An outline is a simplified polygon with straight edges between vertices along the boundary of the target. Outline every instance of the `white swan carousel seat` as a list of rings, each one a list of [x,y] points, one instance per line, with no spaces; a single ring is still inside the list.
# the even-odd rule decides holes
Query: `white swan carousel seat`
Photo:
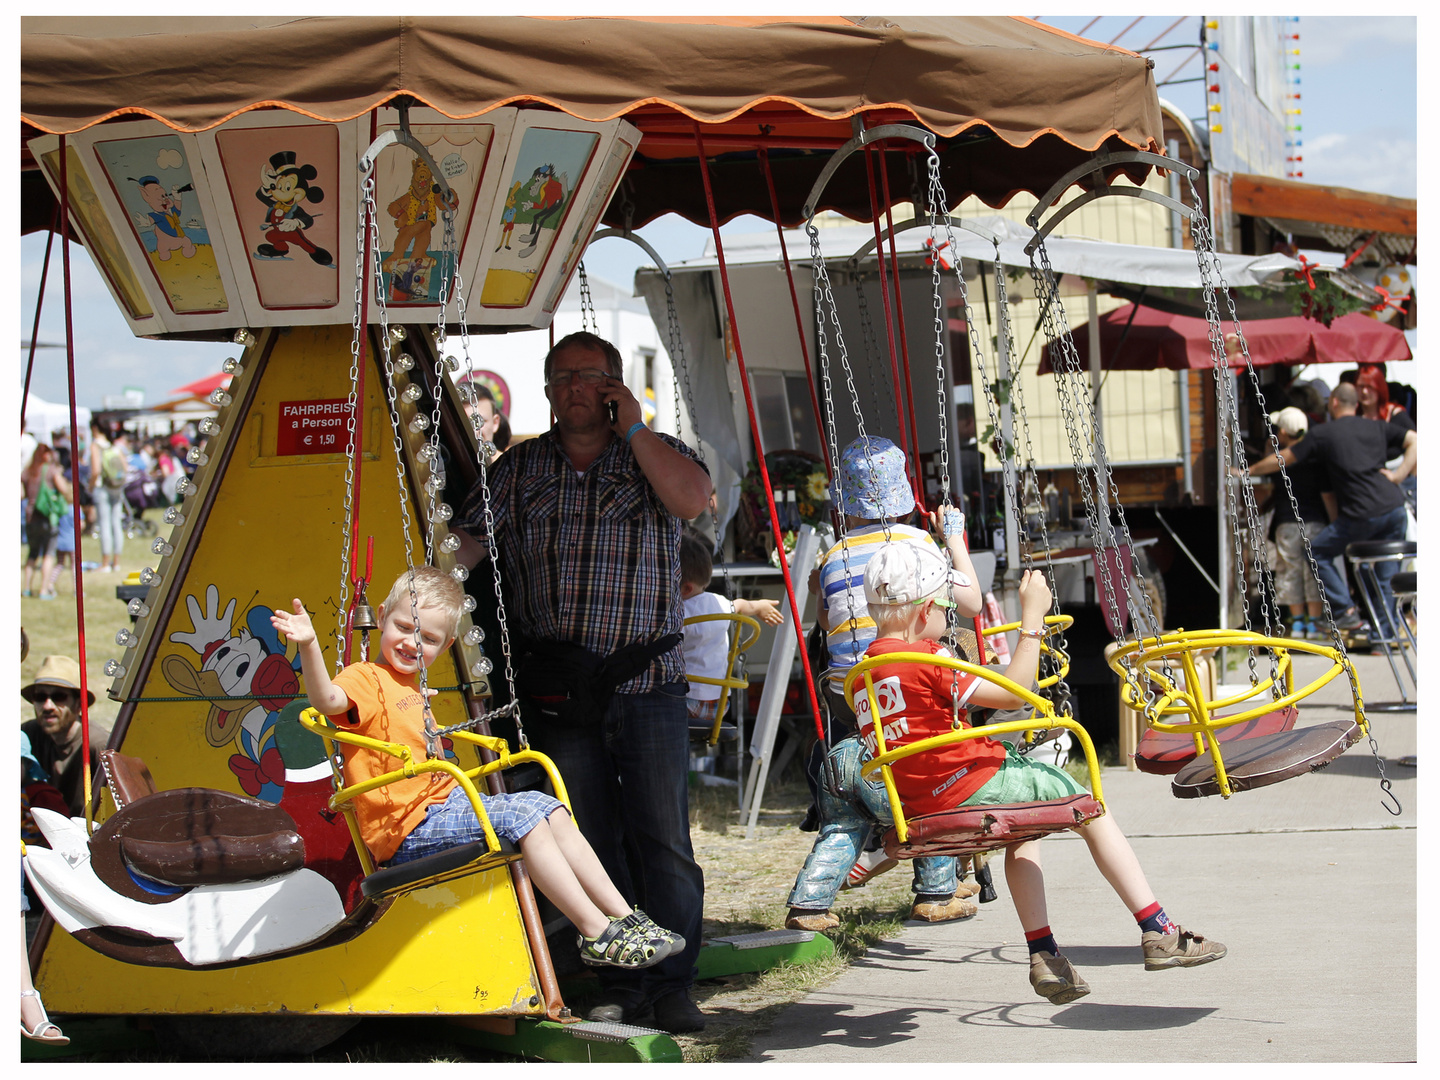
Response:
[[[286,765],[285,793],[278,805],[214,789],[184,788],[156,792],[143,762],[107,751],[106,766],[119,810],[87,839],[84,821],[39,809],[32,811],[51,848],[30,845],[25,855],[25,870],[47,910],[62,928],[94,950],[130,963],[188,968],[236,964],[337,944],[365,930],[389,905],[365,900],[358,888],[363,875],[342,817],[327,810],[332,784],[322,741],[295,722],[304,701],[296,703],[277,726],[277,740]]]

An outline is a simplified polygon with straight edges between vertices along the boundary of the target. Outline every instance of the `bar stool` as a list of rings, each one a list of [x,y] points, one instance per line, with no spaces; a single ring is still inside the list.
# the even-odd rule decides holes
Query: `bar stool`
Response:
[[[1391,570],[1387,577],[1393,577],[1405,560],[1417,556],[1417,543],[1408,541],[1389,540],[1385,541],[1357,541],[1347,546],[1345,555],[1351,567],[1361,601],[1371,627],[1371,642],[1383,651],[1400,692],[1400,701],[1366,703],[1367,711],[1417,711],[1417,702],[1411,697],[1396,661],[1397,653],[1408,674],[1410,687],[1417,687],[1415,659],[1418,655],[1416,633],[1393,602],[1396,598],[1377,572],[1377,565]],[[1410,598],[1413,602],[1413,579]]]

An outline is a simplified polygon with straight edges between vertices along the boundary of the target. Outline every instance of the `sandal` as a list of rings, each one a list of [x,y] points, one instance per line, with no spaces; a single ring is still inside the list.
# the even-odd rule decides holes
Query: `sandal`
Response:
[[[683,936],[660,926],[649,916],[636,906],[625,919],[640,927],[650,941],[658,948],[662,942],[668,944],[667,955],[676,955],[684,950],[686,943]]]
[[[658,963],[671,953],[668,940],[653,939],[634,917],[634,912],[626,916],[612,919],[605,931],[595,938],[578,937],[579,956],[585,964],[593,966],[613,966],[632,969],[646,968]]]
[[[55,1023],[50,1020],[37,991],[33,990],[21,990],[21,997],[35,997],[42,1018],[33,1030],[26,1029],[23,1018],[20,1025],[22,1036],[35,1041],[59,1046],[68,1045],[70,1040]]]

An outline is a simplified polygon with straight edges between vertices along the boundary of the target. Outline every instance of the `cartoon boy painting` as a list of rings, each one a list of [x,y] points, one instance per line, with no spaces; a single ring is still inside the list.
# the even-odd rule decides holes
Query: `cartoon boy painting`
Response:
[[[267,259],[287,258],[290,244],[296,244],[308,253],[313,262],[323,266],[334,266],[330,251],[313,244],[305,235],[305,231],[314,225],[314,218],[299,205],[303,201],[316,204],[324,200],[324,190],[310,183],[318,173],[313,165],[297,165],[295,151],[283,151],[273,154],[261,171],[261,185],[255,195],[268,209],[263,225],[267,242],[257,245],[256,257]]]
[[[440,184],[435,183],[430,167],[417,155],[412,161],[412,177],[408,189],[386,207],[393,219],[397,230],[392,253],[381,265],[384,270],[394,272],[403,269],[402,265],[408,261],[410,268],[427,269],[434,266],[436,261],[427,254],[433,227],[439,223],[442,200]],[[452,189],[449,209],[453,211],[459,202]]]
[[[507,249],[511,248],[510,241],[513,231],[517,214],[517,202],[523,186],[523,182],[517,181],[511,186],[506,199],[502,215],[503,228],[500,240],[495,250],[497,252],[503,247]]]
[[[138,185],[140,196],[150,209],[148,217],[153,229],[156,245],[156,256],[163,261],[169,261],[172,251],[179,250],[186,259],[193,257],[196,251],[195,244],[185,233],[180,221],[182,210],[182,193],[194,190],[188,183],[167,194],[156,176],[146,175],[134,181]]]

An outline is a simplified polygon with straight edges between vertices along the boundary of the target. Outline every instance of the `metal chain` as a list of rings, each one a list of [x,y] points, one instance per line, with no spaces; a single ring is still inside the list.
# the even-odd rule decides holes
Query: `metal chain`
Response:
[[[1188,180],[1196,213],[1191,220],[1195,245],[1203,276],[1207,270],[1206,262],[1212,262],[1227,305],[1246,370],[1263,411],[1263,396],[1244,336],[1233,296],[1225,284],[1208,219],[1197,209],[1203,206],[1194,180],[1191,176]],[[1319,591],[1334,647],[1341,657],[1354,700],[1362,717],[1364,716],[1363,698],[1357,675],[1335,622],[1328,596],[1323,587],[1308,533],[1302,528],[1301,535],[1308,564]],[[1376,766],[1382,793],[1381,806],[1397,817],[1404,811],[1392,789],[1372,726],[1366,723],[1366,731],[1369,748]],[[1285,469],[1277,436],[1271,431],[1269,438],[1292,511],[1299,521],[1298,501],[1290,477]],[[1209,317],[1210,294],[1207,289],[1207,321]],[[1223,336],[1220,343],[1220,356],[1224,355]],[[1214,351],[1214,334],[1212,330],[1212,355]],[[1393,810],[1386,803],[1386,799],[1395,806]]]
[[[871,403],[880,404],[881,386],[884,390],[885,404],[891,412],[896,411],[895,390],[890,381],[877,379],[877,370],[882,362],[877,337],[864,286],[866,276],[860,272],[857,265],[853,270],[864,351],[866,361]]]
[[[363,179],[358,207],[355,252],[355,284],[353,300],[351,357],[346,417],[347,440],[346,444],[344,501],[342,525],[341,568],[336,637],[335,668],[337,674],[343,669],[346,633],[348,628],[350,573],[356,456],[362,449],[356,445],[357,433],[356,419],[363,404],[358,399],[359,366],[362,337],[365,331],[361,321],[365,282],[364,262],[365,242],[365,224],[368,212],[372,218],[376,211],[373,176]]]
[[[598,336],[599,330],[598,316],[596,315],[583,260],[577,266],[582,324],[582,329]]]

